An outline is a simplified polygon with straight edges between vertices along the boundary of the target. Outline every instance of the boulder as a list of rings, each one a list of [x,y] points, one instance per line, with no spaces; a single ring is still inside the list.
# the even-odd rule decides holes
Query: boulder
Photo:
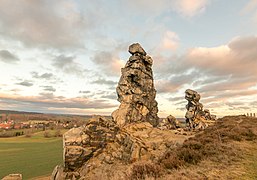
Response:
[[[129,53],[131,53],[133,55],[138,53],[139,54],[145,56],[146,54],[145,50],[143,49],[139,43],[135,43],[129,46]]]

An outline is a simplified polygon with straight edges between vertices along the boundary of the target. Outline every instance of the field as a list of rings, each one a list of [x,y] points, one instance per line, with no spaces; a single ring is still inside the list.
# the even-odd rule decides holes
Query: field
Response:
[[[34,178],[40,176],[50,175],[55,166],[62,163],[62,137],[53,137],[54,131],[48,131],[51,137],[47,138],[44,137],[44,132],[39,132],[34,134],[30,137],[23,136],[10,138],[0,138],[0,178],[11,173],[20,173],[23,175],[23,179],[29,179]]]

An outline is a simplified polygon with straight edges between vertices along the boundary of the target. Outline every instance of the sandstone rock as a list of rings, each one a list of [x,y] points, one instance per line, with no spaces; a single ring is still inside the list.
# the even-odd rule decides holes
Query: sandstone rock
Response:
[[[188,100],[188,104],[186,106],[187,111],[185,115],[187,125],[189,129],[204,129],[208,126],[208,122],[206,121],[214,120],[214,116],[211,115],[209,110],[207,109],[203,110],[203,106],[199,101],[201,97],[199,93],[190,89],[187,89],[185,92],[185,99]]]
[[[65,133],[63,137],[64,145],[64,164],[65,170],[74,170],[79,168],[86,162],[91,158],[97,155],[105,147],[107,143],[113,141],[119,129],[116,124],[112,121],[100,116],[94,116],[83,126],[78,128],[74,128]]]
[[[54,169],[51,175],[51,180],[61,180],[66,179],[66,175],[67,175],[64,171],[64,167],[59,165],[57,165]]]
[[[22,180],[22,174],[10,174],[8,175],[1,179],[4,180]]]
[[[145,50],[143,49],[139,43],[135,43],[129,46],[129,53],[131,53],[133,55],[137,53],[141,54],[141,55],[145,56],[146,54]]]
[[[121,103],[119,108],[111,114],[115,122],[121,127],[128,123],[137,122],[150,122],[153,126],[157,126],[159,119],[157,115],[158,110],[157,103],[155,99],[156,93],[154,86],[152,68],[152,60],[150,56],[146,56],[146,54],[142,47],[137,43],[133,44],[129,47],[129,51],[132,55],[129,59],[124,68],[122,68],[122,74],[116,89],[118,96],[118,101]]]

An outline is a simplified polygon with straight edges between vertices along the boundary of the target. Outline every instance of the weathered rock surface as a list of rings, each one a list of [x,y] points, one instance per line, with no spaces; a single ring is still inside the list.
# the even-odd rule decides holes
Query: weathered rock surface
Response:
[[[190,89],[187,89],[185,92],[185,99],[188,100],[188,104],[186,106],[187,111],[185,115],[186,121],[187,124],[189,129],[205,129],[211,121],[216,119],[216,116],[210,114],[210,111],[207,109],[203,110],[203,105],[199,102],[201,97],[199,93]]]
[[[84,126],[78,128],[74,128],[65,133],[63,137],[64,143],[64,165],[66,170],[74,170],[79,167],[80,167],[91,158],[99,154],[102,150],[109,142],[113,142],[116,135],[119,129],[116,124],[112,121],[99,116],[95,116],[89,120]]]
[[[158,110],[157,103],[155,99],[156,93],[154,86],[152,69],[152,65],[153,61],[151,57],[147,55],[143,48],[136,42],[129,47],[129,51],[132,55],[129,59],[124,68],[122,68],[122,74],[116,89],[118,96],[118,101],[121,103],[118,109],[111,114],[115,122],[121,127],[128,123],[137,122],[148,122],[154,126],[157,126],[159,119],[157,115]]]
[[[10,174],[8,175],[1,179],[4,180],[22,180],[22,174]]]

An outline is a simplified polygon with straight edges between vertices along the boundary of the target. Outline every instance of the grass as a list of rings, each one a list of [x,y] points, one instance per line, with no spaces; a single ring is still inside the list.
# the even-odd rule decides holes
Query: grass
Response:
[[[246,144],[246,145],[244,149],[248,149],[247,153],[245,153],[244,158],[244,160],[240,163],[244,164],[245,174],[240,177],[240,179],[257,179],[257,170],[256,172],[257,166],[257,147],[256,142],[254,142],[250,144]]]
[[[0,178],[1,178],[11,173],[20,173],[23,175],[23,179],[30,179],[34,177],[42,176],[46,175],[50,175],[55,166],[62,163],[62,137],[54,137],[52,136],[48,138],[44,138],[44,132],[38,132],[29,137],[22,136],[18,137],[8,138],[0,138]],[[54,134],[54,131],[49,131],[49,134]]]

